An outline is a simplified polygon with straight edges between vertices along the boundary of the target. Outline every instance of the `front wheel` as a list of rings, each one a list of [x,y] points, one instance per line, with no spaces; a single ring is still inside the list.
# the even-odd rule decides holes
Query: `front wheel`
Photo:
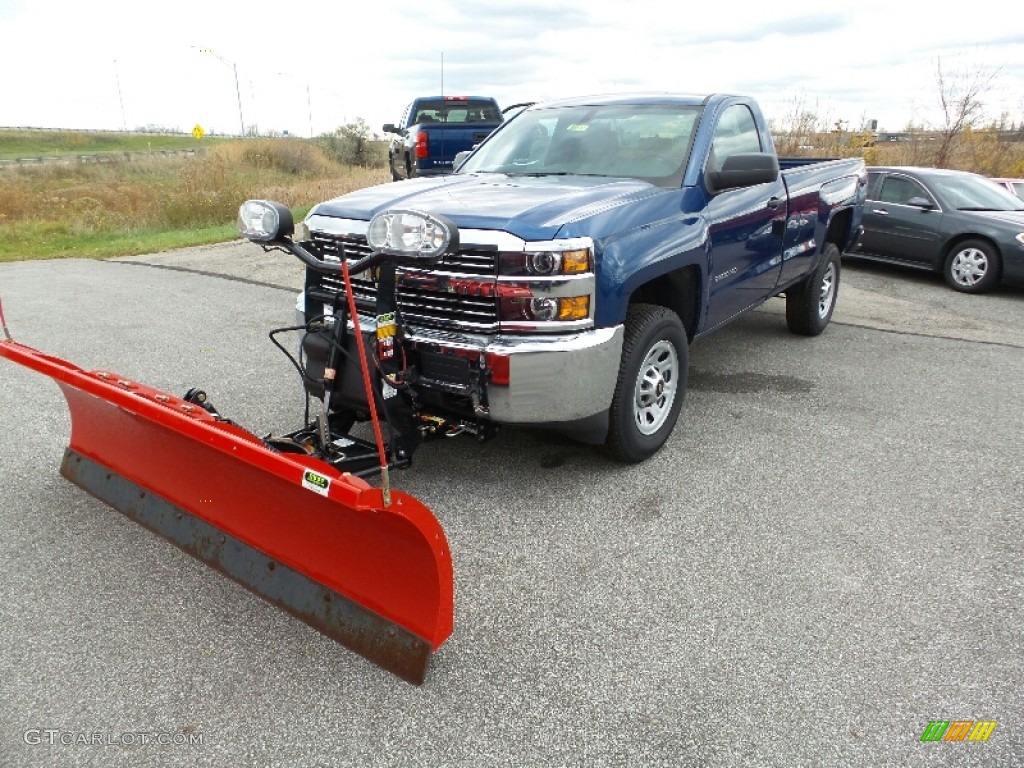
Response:
[[[627,317],[620,369],[609,415],[609,432],[604,448],[613,459],[628,463],[638,463],[650,457],[662,447],[674,428],[686,390],[688,361],[688,343],[684,327],[677,314],[663,307],[644,304],[630,305]]]
[[[955,290],[967,293],[981,293],[992,289],[999,280],[1000,263],[999,256],[991,245],[981,240],[966,240],[953,247],[945,260],[944,274],[947,284]]]
[[[797,334],[808,336],[817,336],[827,327],[835,308],[840,282],[840,254],[836,245],[828,242],[824,247],[821,260],[815,271],[804,281],[786,291],[786,319],[789,330]]]

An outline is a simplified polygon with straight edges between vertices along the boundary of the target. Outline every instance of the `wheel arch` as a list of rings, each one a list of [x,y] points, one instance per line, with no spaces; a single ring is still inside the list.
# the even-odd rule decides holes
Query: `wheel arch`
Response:
[[[834,243],[841,253],[850,245],[853,217],[853,209],[845,208],[836,212],[829,220],[822,246],[822,251],[826,243]]]
[[[1001,264],[1003,258],[1003,254],[997,242],[991,237],[983,233],[971,232],[959,232],[949,238],[940,251],[940,257],[936,266],[937,271],[941,271],[950,255],[956,247],[964,242],[971,240],[981,240],[991,247],[999,258]]]
[[[685,329],[688,341],[692,341],[696,332],[702,306],[701,273],[698,265],[692,264],[659,275],[636,287],[629,296],[628,305],[639,304],[650,304],[663,307],[675,313],[680,319]]]

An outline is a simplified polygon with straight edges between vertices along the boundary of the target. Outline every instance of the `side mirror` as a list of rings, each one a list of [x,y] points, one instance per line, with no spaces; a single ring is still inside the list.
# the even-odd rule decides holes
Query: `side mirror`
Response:
[[[383,124],[383,131],[386,133],[398,134],[400,132],[394,124],[390,123]]]
[[[464,150],[457,153],[456,154],[453,161],[453,171],[457,171],[461,165],[469,156],[472,152],[472,150]]]
[[[392,257],[394,261],[407,264],[434,264],[445,254],[456,251],[459,245],[459,233],[455,224],[446,217],[408,210],[386,210],[375,215],[370,221],[367,231],[367,241],[374,253]]]
[[[720,171],[706,171],[705,176],[705,185],[708,191],[713,194],[727,189],[752,186],[759,184],[774,182],[778,179],[780,171],[777,156],[769,153],[742,153],[727,156]]]
[[[907,202],[907,205],[920,208],[924,210],[930,210],[936,208],[933,202],[926,198],[921,196],[911,197]]]

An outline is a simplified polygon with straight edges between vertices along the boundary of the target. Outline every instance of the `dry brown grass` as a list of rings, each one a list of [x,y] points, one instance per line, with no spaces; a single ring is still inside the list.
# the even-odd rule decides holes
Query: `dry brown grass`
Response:
[[[227,143],[193,158],[148,159],[97,164],[48,165],[3,170],[0,187],[0,223],[10,226],[25,221],[61,223],[75,231],[135,231],[209,226],[232,221],[241,202],[250,197],[271,198],[297,208],[352,190],[388,180],[385,169],[348,168],[333,161],[320,147],[297,139],[268,139]]]
[[[784,157],[841,157],[860,156],[870,165],[938,167],[941,161],[940,148],[941,134],[920,130],[907,132],[897,141],[876,141],[873,131],[852,132],[829,128],[813,114],[805,114],[793,122],[773,132],[777,153]],[[955,136],[949,143],[944,167],[995,177],[1024,177],[1024,137],[994,126],[986,129],[976,130],[967,129]]]

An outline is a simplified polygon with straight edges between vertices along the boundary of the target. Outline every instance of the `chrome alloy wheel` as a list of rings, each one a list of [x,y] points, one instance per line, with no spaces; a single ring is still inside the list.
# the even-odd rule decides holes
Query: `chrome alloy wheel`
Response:
[[[989,259],[986,253],[976,248],[969,247],[962,250],[954,255],[950,267],[950,272],[953,280],[959,285],[970,288],[978,284],[987,274],[989,267]]]
[[[634,396],[633,415],[638,430],[645,435],[650,435],[658,431],[666,421],[671,410],[676,395],[678,378],[680,374],[678,356],[674,345],[667,341],[661,339],[651,347],[639,369],[635,385]]]
[[[820,318],[826,318],[831,310],[836,294],[836,272],[835,265],[830,262],[822,278],[818,306],[818,313]]]

